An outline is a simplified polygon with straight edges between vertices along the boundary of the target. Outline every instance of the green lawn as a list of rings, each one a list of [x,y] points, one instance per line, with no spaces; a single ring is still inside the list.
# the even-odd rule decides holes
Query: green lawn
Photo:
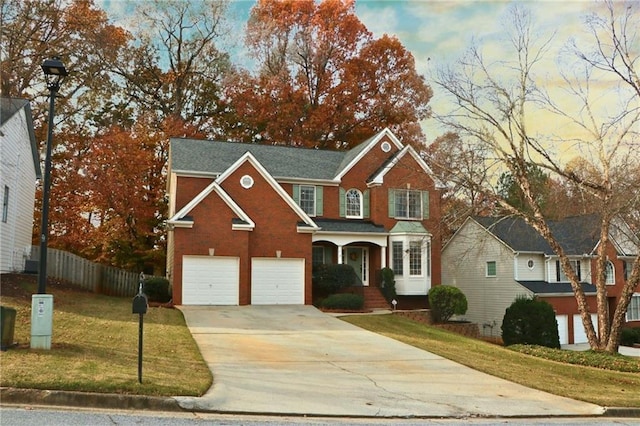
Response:
[[[29,349],[31,297],[36,288],[35,277],[13,276],[9,279],[3,274],[1,283],[0,304],[17,309],[14,341],[20,345],[0,354],[1,375],[0,386],[45,389],[55,389],[166,396],[181,395],[201,395],[208,390],[212,382],[211,374],[203,360],[179,310],[162,308],[150,308],[144,319],[143,384],[137,382],[138,332],[138,315],[131,314],[132,300],[128,298],[115,298],[76,290],[60,284],[49,284],[47,292],[54,295],[54,325],[51,350],[33,350]],[[477,340],[464,337],[420,324],[396,315],[363,315],[343,317],[345,321],[431,352],[481,371],[540,390],[605,406],[640,407],[640,373],[615,371],[576,365],[541,358],[543,351],[536,350],[536,357]],[[623,366],[631,371],[638,371],[640,360],[634,358],[587,353],[580,356],[595,360],[595,365]],[[558,359],[575,361],[575,355],[567,353]]]
[[[132,314],[132,299],[111,297],[75,290],[62,285],[48,284],[47,292],[54,295],[54,311],[52,345],[51,350],[32,350],[29,346],[30,335],[31,295],[36,289],[34,277],[2,275],[1,306],[16,308],[15,340],[19,346],[1,353],[0,358],[2,369],[0,385],[8,387],[86,391],[166,396],[181,395],[199,396],[207,391],[212,382],[211,373],[204,362],[179,310],[150,307],[144,318],[142,385],[138,383],[138,349],[139,315]]]
[[[431,352],[483,372],[550,393],[609,407],[640,407],[640,374],[636,372],[624,372],[564,363],[522,353],[489,343],[446,332],[440,329],[423,325],[397,315],[370,315],[342,317],[343,320],[360,327],[392,338]],[[598,353],[587,353],[580,356],[595,358],[600,365],[609,363],[608,368],[617,365],[640,368],[640,360],[620,355],[605,355]],[[566,358],[573,359],[578,357],[568,353]]]

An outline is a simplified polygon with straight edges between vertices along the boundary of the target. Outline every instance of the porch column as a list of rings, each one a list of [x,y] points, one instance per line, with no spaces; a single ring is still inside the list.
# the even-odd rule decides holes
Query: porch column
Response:
[[[382,246],[381,248],[380,246],[381,258],[381,268],[385,268],[386,266],[386,247]]]
[[[343,247],[342,245],[338,245],[337,248],[337,264],[342,264],[343,262],[343,257],[342,255]]]

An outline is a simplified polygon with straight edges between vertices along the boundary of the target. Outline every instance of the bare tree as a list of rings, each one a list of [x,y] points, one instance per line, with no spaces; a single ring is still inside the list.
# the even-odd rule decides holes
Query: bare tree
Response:
[[[618,59],[622,53],[615,53],[606,60],[603,34],[594,30],[603,60],[594,55],[581,55],[588,66],[583,74],[571,80],[566,76],[561,80],[566,92],[556,99],[543,89],[538,71],[544,72],[548,70],[552,36],[545,38],[536,34],[530,12],[515,6],[510,10],[512,26],[508,32],[509,50],[493,58],[484,57],[480,47],[474,45],[467,55],[455,65],[439,70],[436,83],[453,99],[455,107],[448,113],[437,118],[463,137],[471,138],[483,149],[488,150],[486,180],[473,180],[460,176],[465,185],[492,200],[505,212],[522,218],[544,238],[558,256],[564,272],[571,284],[590,345],[594,350],[617,351],[621,329],[629,303],[640,278],[640,267],[636,240],[635,260],[612,319],[608,314],[605,264],[609,236],[619,230],[616,220],[638,206],[638,186],[629,185],[629,176],[637,176],[638,156],[631,147],[637,139],[639,120],[637,98],[624,97],[618,114],[607,113],[601,102],[611,99],[602,92],[612,89],[608,84],[591,85],[593,68],[606,69],[606,63],[620,67]],[[592,277],[597,289],[598,334],[592,324],[586,297],[568,257],[548,224],[548,218],[541,207],[528,171],[533,164],[555,179],[571,183],[577,190],[585,192],[598,206],[601,217],[599,234],[600,240],[596,255],[596,272]],[[521,190],[527,209],[513,207],[495,190],[496,177],[503,172],[509,173]],[[633,65],[635,60],[628,39],[615,41],[615,36],[638,28],[630,25],[632,15],[626,15],[621,29],[612,24],[613,46],[620,45],[626,59],[623,63]],[[581,152],[589,167],[576,169],[562,152],[567,149],[571,152]],[[555,121],[562,124],[534,129],[533,124],[545,112],[552,112]],[[578,111],[568,110],[562,102],[567,95],[574,96],[581,103]],[[565,128],[575,126],[576,136],[561,137],[553,133],[555,128]],[[633,76],[622,80],[627,83],[637,81],[635,70],[618,70],[613,73],[619,76]],[[624,93],[623,85],[614,85],[618,95]],[[590,23],[602,22],[592,17]],[[628,234],[627,239],[632,242],[635,238]],[[611,21],[617,22],[612,11]]]

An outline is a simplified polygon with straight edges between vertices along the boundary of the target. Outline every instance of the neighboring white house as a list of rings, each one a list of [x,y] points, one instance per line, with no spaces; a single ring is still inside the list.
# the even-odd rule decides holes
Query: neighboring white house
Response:
[[[0,138],[1,142],[0,163],[0,199],[2,203],[2,208],[0,212],[0,273],[24,271],[25,260],[29,257],[32,241],[36,180],[41,177],[41,172],[38,151],[34,133],[31,111],[29,101],[23,99],[7,98],[0,98]]]
[[[543,238],[521,219],[510,217],[469,217],[444,247],[442,255],[442,283],[460,288],[468,300],[468,310],[464,318],[478,324],[482,335],[500,336],[502,320],[506,310],[518,296],[537,297],[550,303],[555,310],[561,344],[587,342],[572,289],[567,278],[559,266],[558,258]],[[552,230],[568,255],[582,283],[592,314],[592,320],[596,326],[595,294],[596,289],[591,283],[591,264],[595,249],[599,241],[597,216],[578,216],[551,223]]]

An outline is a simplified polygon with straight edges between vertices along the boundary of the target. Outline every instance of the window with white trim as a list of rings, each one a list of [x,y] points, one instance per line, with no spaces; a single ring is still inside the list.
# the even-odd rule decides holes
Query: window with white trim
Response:
[[[496,277],[497,275],[497,266],[496,261],[487,261],[486,264],[486,277]]]
[[[392,269],[395,275],[403,276],[403,257],[404,253],[403,248],[403,241],[392,241]]]
[[[560,264],[559,259],[556,263],[556,282],[569,282],[569,278],[565,274]],[[579,281],[583,280],[582,279],[581,274],[581,264],[579,260],[569,260],[571,266],[577,276]]]
[[[626,321],[640,321],[640,293],[635,293],[632,297],[629,304],[626,314]]]
[[[350,189],[345,193],[346,201],[346,218],[363,218],[362,203],[362,194],[359,190],[355,189]]]
[[[300,185],[299,204],[303,211],[309,215],[315,216],[315,202],[316,198],[315,191],[315,186],[309,185]]]
[[[410,241],[409,248],[409,266],[410,276],[422,276],[422,241]]]
[[[608,285],[614,285],[615,283],[615,279],[614,266],[612,262],[611,261],[607,261],[605,265],[605,283]]]
[[[422,192],[415,190],[400,190],[396,189],[394,192],[395,202],[395,217],[399,218],[416,219],[422,219]]]

